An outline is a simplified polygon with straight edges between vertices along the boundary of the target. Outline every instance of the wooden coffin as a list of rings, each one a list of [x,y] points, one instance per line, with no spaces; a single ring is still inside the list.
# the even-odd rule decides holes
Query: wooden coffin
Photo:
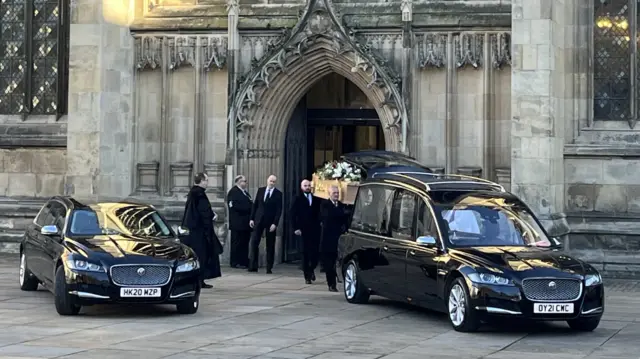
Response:
[[[338,186],[340,195],[339,196],[339,200],[344,203],[350,205],[354,204],[356,197],[359,182],[348,182],[337,180],[321,180],[318,176],[314,174],[312,180],[312,191],[314,195],[321,198],[327,199],[329,198],[328,191],[330,186],[334,185]]]

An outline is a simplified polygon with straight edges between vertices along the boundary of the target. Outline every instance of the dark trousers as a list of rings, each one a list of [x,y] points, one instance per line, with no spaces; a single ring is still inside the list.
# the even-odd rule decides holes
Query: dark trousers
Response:
[[[230,263],[231,267],[239,266],[243,266],[248,267],[249,263],[249,245],[251,237],[251,231],[245,231],[231,230],[230,257]]]
[[[319,259],[318,240],[314,237],[309,237],[299,236],[298,239],[302,241],[302,268],[305,280],[312,280],[314,271],[318,264]]]
[[[265,233],[266,241],[267,270],[273,269],[275,250],[276,231],[272,232],[268,231],[271,224],[258,224],[254,229],[250,242],[249,269],[253,270],[257,270],[258,266],[259,252],[259,246],[263,232]]]
[[[327,285],[331,288],[336,287],[337,275],[336,268],[337,252],[321,252],[321,262],[323,266],[326,275]]]

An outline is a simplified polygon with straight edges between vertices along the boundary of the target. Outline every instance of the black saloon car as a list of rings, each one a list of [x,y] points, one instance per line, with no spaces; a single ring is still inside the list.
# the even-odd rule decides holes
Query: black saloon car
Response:
[[[105,303],[141,303],[176,304],[178,313],[189,314],[196,313],[199,306],[200,282],[198,278],[200,267],[195,253],[188,247],[180,243],[176,234],[167,222],[152,206],[130,203],[99,203],[91,205],[82,204],[70,197],[54,197],[45,204],[27,230],[20,246],[20,267],[19,282],[22,290],[35,291],[40,283],[54,294],[56,311],[61,315],[77,315],[82,306]]]
[[[446,312],[454,329],[460,331],[475,331],[481,322],[496,316],[549,321],[566,321],[574,330],[591,331],[598,326],[604,310],[604,289],[600,274],[591,265],[562,253],[558,240],[550,238],[530,209],[523,202],[496,183],[472,177],[431,173],[428,169],[416,167],[413,171],[377,171],[370,166],[367,179],[360,184],[348,232],[341,237],[339,245],[339,258],[342,268],[345,298],[352,303],[364,303],[374,294]],[[352,156],[351,163],[358,163]]]

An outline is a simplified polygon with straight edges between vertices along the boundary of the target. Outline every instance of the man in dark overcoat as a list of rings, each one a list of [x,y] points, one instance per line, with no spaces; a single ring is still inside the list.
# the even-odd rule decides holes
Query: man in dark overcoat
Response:
[[[208,185],[208,176],[203,173],[199,173],[194,176],[194,184],[188,194],[182,223],[182,227],[186,228],[190,231],[184,243],[195,251],[200,264],[201,278],[201,284],[202,288],[212,288],[210,284],[205,283],[205,279],[210,279],[220,277],[221,273],[219,257],[223,250],[222,246],[214,230],[214,222],[217,216],[213,211],[209,200],[205,192]]]
[[[295,198],[290,209],[291,223],[292,229],[297,239],[301,241],[302,255],[302,268],[306,284],[310,284],[317,279],[314,272],[318,263],[320,226],[319,219],[319,211],[321,200],[312,194],[310,181],[305,179],[301,183],[301,192]]]
[[[249,243],[251,234],[250,219],[252,207],[252,202],[251,197],[246,189],[247,183],[245,176],[240,175],[235,178],[235,186],[228,191],[227,198],[227,204],[229,212],[229,229],[231,233],[230,258],[230,267],[235,268],[243,267],[247,268],[249,264]]]
[[[322,203],[320,209],[320,220],[322,231],[320,245],[320,256],[325,271],[327,283],[330,292],[337,292],[336,284],[337,280],[336,263],[338,252],[338,242],[340,237],[346,230],[348,218],[345,209],[345,205],[339,201],[339,188],[334,185],[329,188],[329,198]]]
[[[271,274],[274,263],[275,253],[276,230],[279,223],[282,212],[282,203],[283,199],[282,192],[275,187],[277,179],[275,175],[270,175],[267,180],[267,185],[258,189],[255,200],[253,204],[249,225],[253,228],[253,233],[250,242],[250,261],[248,271],[253,272],[257,272],[259,255],[259,246],[263,232],[265,233],[266,241],[266,256],[267,258],[266,273]]]

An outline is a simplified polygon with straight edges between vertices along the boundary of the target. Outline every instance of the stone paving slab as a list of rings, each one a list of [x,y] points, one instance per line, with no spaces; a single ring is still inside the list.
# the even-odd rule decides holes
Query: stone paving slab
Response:
[[[223,268],[223,277],[212,282],[216,288],[203,292],[200,312],[191,316],[179,316],[172,306],[125,306],[119,305],[86,307],[78,317],[59,317],[55,311],[52,295],[44,289],[34,292],[21,292],[17,284],[17,258],[0,256],[0,359],[17,358],[66,358],[104,359],[125,357],[192,359],[308,359],[348,358],[357,359],[476,359],[480,358],[491,359],[621,359],[640,358],[640,286],[637,281],[607,280],[607,310],[599,328],[591,333],[574,333],[563,323],[539,324],[504,323],[483,327],[479,333],[467,334],[453,331],[444,315],[373,296],[369,305],[353,305],[346,302],[342,294],[328,292],[323,281],[307,286],[295,266],[279,265],[273,275]]]

